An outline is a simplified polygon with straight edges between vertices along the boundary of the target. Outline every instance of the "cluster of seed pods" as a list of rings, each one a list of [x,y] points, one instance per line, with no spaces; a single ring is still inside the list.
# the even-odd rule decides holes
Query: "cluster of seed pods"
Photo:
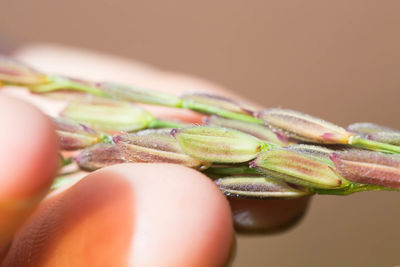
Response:
[[[186,94],[180,97],[141,88],[106,82],[95,83],[40,73],[12,59],[0,57],[0,80],[3,84],[26,87],[32,92],[47,95],[60,90],[67,92],[72,90],[97,96],[89,101],[75,97],[58,118],[54,118],[62,150],[75,151],[74,161],[83,170],[91,171],[118,163],[153,162],[174,163],[197,169],[212,178],[225,194],[238,197],[263,198],[293,198],[315,193],[344,195],[360,191],[377,190],[400,190],[400,131],[369,123],[355,123],[346,129],[312,116],[295,111],[277,108],[258,110],[246,104],[220,96],[198,93]],[[134,105],[134,102],[188,109],[207,114],[202,125],[192,125],[176,121],[161,121],[144,109]]]

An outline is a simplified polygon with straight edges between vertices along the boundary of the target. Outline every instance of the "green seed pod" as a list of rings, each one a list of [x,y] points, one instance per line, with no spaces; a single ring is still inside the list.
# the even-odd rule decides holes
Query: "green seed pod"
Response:
[[[13,59],[0,55],[0,81],[6,84],[27,85],[35,85],[49,82],[47,76]]]
[[[171,130],[160,129],[162,130],[148,130],[142,131],[136,134],[128,134],[120,136],[114,136],[113,140],[119,147],[125,159],[130,162],[144,162],[153,163],[157,162],[178,164],[193,168],[202,169],[207,168],[210,164],[188,155],[184,154],[176,140],[170,133]]]
[[[161,105],[165,106],[178,107],[181,105],[181,99],[173,95],[138,87],[124,85],[108,82],[98,83],[98,85],[106,94],[115,99],[144,103],[149,104]]]
[[[77,122],[63,118],[53,118],[53,121],[56,127],[56,131],[58,135],[60,147],[61,150],[71,150],[69,151],[81,149],[92,145],[102,141],[102,137],[93,130],[86,126]]]
[[[222,118],[217,116],[210,116],[205,119],[204,124],[208,126],[221,127],[229,128],[237,130],[249,134],[258,138],[261,140],[269,142],[276,145],[285,146],[289,144],[289,140],[285,136],[280,133],[275,133],[269,128],[263,125],[235,120]]]
[[[255,176],[236,176],[234,177],[227,177],[221,178],[215,181],[215,182],[219,187],[225,195],[233,197],[269,199],[270,198],[296,198],[310,194],[306,191],[303,191],[290,186],[286,183],[282,181],[271,179],[265,177]]]
[[[303,186],[314,188],[337,188],[342,186],[342,182],[345,182],[341,176],[333,169],[333,167],[322,160],[318,160],[316,157],[282,148],[283,149],[277,149],[265,152],[259,155],[250,165],[252,167],[256,167],[261,173],[284,180],[284,181]]]
[[[378,152],[365,151],[359,150],[350,150],[352,151],[340,152],[333,152],[330,157],[340,174],[347,179],[353,182],[364,184],[369,184],[400,189],[400,158],[397,156],[389,155]]]
[[[315,117],[295,111],[275,108],[273,109],[267,109],[258,113],[257,116],[276,131],[280,131],[294,138],[305,141],[318,143],[331,144],[348,144],[349,138],[353,135],[345,130],[345,129]]]
[[[175,129],[171,132],[176,138],[183,151],[190,156],[209,162],[226,163],[234,163],[245,162],[255,158],[260,151],[267,145],[260,140],[252,136],[236,130],[224,128],[204,126],[195,126],[195,127],[180,129]]]
[[[355,133],[367,139],[394,145],[400,145],[400,131],[390,128],[371,123],[355,123],[349,126],[348,125],[348,130],[353,133]]]
[[[146,128],[153,119],[152,115],[146,111],[140,108],[125,102],[108,101],[85,103],[72,103],[66,107],[66,109],[62,112],[62,116],[78,122],[84,123],[96,130],[108,132],[125,131],[134,131]]]
[[[113,144],[106,144],[100,143],[93,146],[87,148],[82,151],[79,155],[74,158],[75,161],[81,169],[89,171],[93,171],[101,168],[117,164],[130,162],[124,158],[119,147]]]

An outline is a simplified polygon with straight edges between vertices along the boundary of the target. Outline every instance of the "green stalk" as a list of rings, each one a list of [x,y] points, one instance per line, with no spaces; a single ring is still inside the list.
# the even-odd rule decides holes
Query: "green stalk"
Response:
[[[239,113],[219,108],[214,106],[208,105],[201,103],[197,103],[190,101],[185,101],[185,99],[183,99],[183,100],[180,107],[183,108],[188,109],[202,113],[211,114],[226,118],[237,120],[241,121],[254,123],[259,124],[265,124],[262,120],[247,114]]]
[[[51,80],[51,82],[49,83],[38,85],[33,86],[29,87],[32,92],[39,93],[46,93],[59,90],[66,89],[80,91],[94,95],[104,97],[108,97],[108,94],[105,93],[101,90],[93,86],[87,84],[75,82],[72,80],[66,79],[62,77],[56,76],[48,76]]]
[[[355,137],[349,139],[349,144],[356,147],[387,153],[398,154],[400,154],[400,146],[383,143],[363,138],[359,136],[353,136]]]
[[[153,119],[149,124],[147,127],[148,128],[182,128],[187,127],[192,125],[189,124],[172,121],[163,120],[157,119]]]
[[[357,192],[374,191],[400,191],[400,189],[391,188],[368,184],[361,184],[351,183],[347,186],[342,188],[333,189],[329,189],[311,188],[310,189],[312,193],[330,195],[347,195],[352,194]]]
[[[60,153],[59,157],[60,155],[60,167],[63,167],[69,165],[73,163],[73,159],[71,157],[67,158],[63,157]]]
[[[259,174],[259,172],[255,169],[250,168],[247,166],[241,166],[239,167],[225,167],[227,168],[221,167],[211,167],[205,170],[204,173],[209,174],[216,175],[220,175],[221,177],[228,176],[236,175],[241,174]]]

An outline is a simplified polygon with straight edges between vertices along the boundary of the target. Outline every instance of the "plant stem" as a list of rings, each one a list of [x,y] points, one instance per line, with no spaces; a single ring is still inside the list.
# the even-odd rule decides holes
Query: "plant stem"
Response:
[[[218,116],[227,118],[241,121],[254,123],[259,124],[265,124],[262,120],[247,114],[235,112],[219,108],[214,106],[208,105],[201,103],[197,103],[190,101],[185,101],[185,99],[183,99],[181,106],[181,108],[189,109],[195,111],[202,113],[217,115]]]
[[[72,163],[73,163],[73,159],[71,157],[67,158],[63,157],[60,153],[59,157],[60,155],[60,163],[61,167],[63,167],[68,165]]]
[[[247,166],[241,166],[239,167],[211,167],[205,170],[204,173],[209,174],[225,176],[228,176],[240,174],[259,174],[259,173],[256,169],[252,169]]]
[[[147,128],[182,128],[190,126],[190,124],[183,123],[172,121],[163,120],[157,119],[153,119],[150,123]]]
[[[347,195],[358,192],[371,191],[400,191],[400,189],[391,188],[379,186],[378,185],[362,184],[351,183],[347,186],[342,188],[332,189],[326,189],[310,188],[310,190],[314,193],[318,194],[335,195]]]
[[[30,90],[36,93],[46,93],[58,90],[66,89],[80,91],[98,96],[104,97],[108,97],[108,95],[101,90],[95,87],[88,84],[81,83],[61,77],[55,76],[49,76],[52,82],[48,83],[39,85],[32,86],[31,85]]]
[[[359,136],[355,136],[349,140],[349,144],[358,147],[371,150],[383,152],[385,153],[400,154],[400,146],[393,145],[379,142],[371,140],[366,139]]]

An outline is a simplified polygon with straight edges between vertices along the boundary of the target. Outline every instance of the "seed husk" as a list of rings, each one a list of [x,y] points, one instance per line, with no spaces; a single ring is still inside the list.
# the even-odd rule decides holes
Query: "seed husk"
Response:
[[[89,171],[93,171],[101,168],[117,164],[130,162],[125,159],[125,158],[121,152],[121,148],[113,144],[107,144],[99,143],[85,149],[77,156],[74,159],[75,161],[81,169]]]
[[[179,107],[182,101],[180,98],[173,95],[135,86],[122,85],[120,84],[109,82],[104,82],[97,84],[106,94],[115,99],[120,99],[118,100],[137,102],[149,104],[162,105],[174,107]]]
[[[260,151],[266,146],[264,142],[252,136],[233,129],[205,126],[196,126],[194,127],[179,129],[174,129],[172,133],[178,141],[179,145],[185,153],[191,156],[208,162],[225,163],[234,163],[245,162],[255,158]]]
[[[258,198],[262,199],[269,198],[295,198],[307,195],[310,193],[305,190],[301,190],[291,186],[284,182],[274,179],[269,179],[268,177],[254,176],[236,176],[234,177],[227,177],[221,178],[215,181],[215,182],[219,187],[225,195],[233,197],[254,198]]]
[[[269,142],[277,145],[284,146],[288,145],[290,142],[288,138],[280,133],[276,133],[266,126],[258,124],[229,119],[224,118],[216,116],[210,116],[205,119],[204,124],[208,126],[221,127],[234,129],[251,135],[256,137],[261,140]]]
[[[238,113],[248,114],[252,114],[255,110],[254,108],[248,105],[238,101],[233,100],[224,96],[217,95],[204,93],[187,93],[182,96],[183,104],[188,108],[193,109],[197,106],[205,105],[210,106],[224,110],[226,110]]]
[[[62,150],[66,150],[70,151],[82,149],[102,141],[101,135],[97,134],[95,131],[83,124],[64,118],[53,118],[53,121],[56,127],[56,131],[59,139],[60,149]]]
[[[62,113],[62,116],[87,125],[96,130],[107,132],[128,131],[134,131],[146,128],[153,119],[152,115],[143,109],[126,102],[106,101],[105,100],[101,102],[94,101],[85,103],[77,102],[70,103]]]
[[[292,110],[274,108],[263,110],[256,115],[263,120],[267,124],[277,131],[280,131],[294,138],[304,141],[325,144],[347,144],[349,139],[353,135],[343,128],[318,118]]]
[[[339,173],[348,180],[356,183],[377,185],[394,188],[400,188],[400,158],[378,152],[355,150],[343,152],[334,152],[330,156]]]
[[[125,159],[130,162],[144,162],[153,163],[157,162],[164,163],[171,163],[178,164],[192,168],[203,169],[207,168],[210,164],[208,163],[192,157],[184,153],[181,149],[177,141],[170,133],[171,129],[162,129],[160,130],[148,130],[133,134],[128,134],[120,136],[114,136],[113,140],[119,147]]]
[[[287,182],[303,186],[314,188],[337,188],[343,186],[343,178],[334,169],[331,165],[327,164],[324,160],[320,160],[313,156],[283,148],[279,149],[274,149],[260,154],[255,160],[250,163],[250,167],[255,167],[263,174],[281,179]]]

